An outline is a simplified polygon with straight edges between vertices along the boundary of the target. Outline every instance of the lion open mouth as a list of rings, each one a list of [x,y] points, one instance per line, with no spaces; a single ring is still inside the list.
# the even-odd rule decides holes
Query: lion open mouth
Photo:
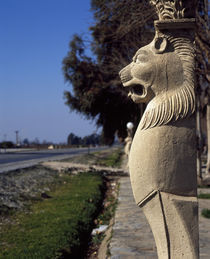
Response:
[[[135,84],[137,85],[133,85],[131,91],[133,93],[139,95],[139,96],[144,95],[144,87],[141,85]]]
[[[129,91],[128,96],[132,98],[134,101],[138,101],[136,100],[139,99],[144,98],[147,94],[146,88],[143,85],[139,84],[134,84],[129,86]]]

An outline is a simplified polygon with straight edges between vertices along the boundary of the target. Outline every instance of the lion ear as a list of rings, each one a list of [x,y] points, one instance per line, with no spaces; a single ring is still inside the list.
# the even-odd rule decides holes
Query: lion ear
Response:
[[[159,38],[155,38],[154,43],[154,44],[153,48],[156,54],[160,54],[164,52],[166,50],[167,46],[167,39],[164,37],[157,37]]]

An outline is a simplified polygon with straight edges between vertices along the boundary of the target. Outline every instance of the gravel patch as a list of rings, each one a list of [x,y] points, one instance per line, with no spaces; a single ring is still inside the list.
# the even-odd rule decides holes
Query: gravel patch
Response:
[[[59,175],[58,171],[40,166],[36,166],[29,168],[25,169],[21,169],[0,174],[0,215],[13,209],[22,209],[30,200],[39,199],[44,195],[44,193],[50,190],[50,185],[55,182]]]

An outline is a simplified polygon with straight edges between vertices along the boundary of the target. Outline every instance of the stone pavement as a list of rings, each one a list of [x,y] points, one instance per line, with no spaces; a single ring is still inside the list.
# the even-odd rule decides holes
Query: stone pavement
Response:
[[[119,204],[115,216],[115,222],[113,228],[113,233],[112,238],[110,243],[110,247],[111,259],[126,258],[130,259],[134,258],[143,259],[157,258],[156,248],[153,236],[149,226],[143,213],[141,209],[135,204],[131,188],[129,176],[125,177],[121,177],[120,181]],[[210,219],[205,218],[200,216],[199,222],[200,240],[200,259],[210,259]],[[203,200],[199,200],[199,215],[201,215],[201,211],[204,207],[210,209],[210,200]],[[209,192],[209,189],[202,189],[198,192]]]

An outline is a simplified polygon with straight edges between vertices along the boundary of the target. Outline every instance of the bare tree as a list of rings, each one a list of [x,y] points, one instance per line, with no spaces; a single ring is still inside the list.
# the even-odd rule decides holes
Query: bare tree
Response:
[[[202,148],[201,143],[202,145],[202,131],[200,123],[201,113],[205,110],[206,119],[207,125],[208,153],[208,157],[207,168],[206,172],[210,172],[210,143],[209,145],[210,137],[210,126],[209,99],[210,70],[210,66],[209,62],[210,58],[210,36],[209,25],[208,6],[209,0],[197,0],[196,17],[196,35],[195,39],[196,45],[196,59],[197,63],[196,67],[197,89],[197,125],[198,147],[198,158],[197,162],[198,166],[198,175],[202,176],[201,175],[201,156],[200,158]]]

